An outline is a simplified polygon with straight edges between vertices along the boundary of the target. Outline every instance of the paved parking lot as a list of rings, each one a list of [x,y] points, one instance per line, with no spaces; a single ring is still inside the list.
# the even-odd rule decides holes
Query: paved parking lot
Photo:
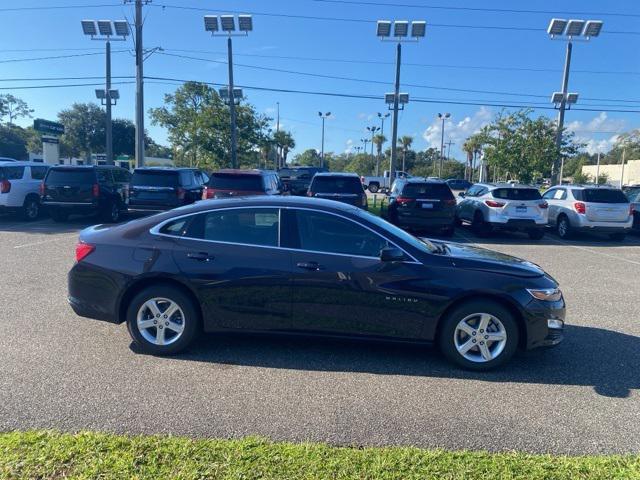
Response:
[[[59,226],[46,219],[29,225],[9,218],[0,218],[0,359],[0,430],[36,428],[89,429],[136,433],[164,433],[212,437],[234,437],[257,434],[280,440],[307,440],[360,445],[399,444],[460,449],[517,450],[570,453],[640,452],[640,237],[630,237],[623,243],[612,243],[596,236],[565,242],[550,235],[537,244],[522,235],[502,235],[480,241],[467,230],[459,230],[454,240],[479,244],[536,262],[561,282],[569,307],[566,341],[557,348],[519,354],[505,369],[487,374],[469,373],[448,365],[433,349],[320,341],[205,337],[187,354],[174,358],[156,358],[133,353],[125,327],[77,318],[66,304],[66,274],[73,262],[77,232],[89,223],[80,220]]]

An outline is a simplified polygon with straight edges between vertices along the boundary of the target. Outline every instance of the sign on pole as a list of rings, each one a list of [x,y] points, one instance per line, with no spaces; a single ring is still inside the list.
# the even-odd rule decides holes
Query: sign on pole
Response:
[[[39,132],[47,134],[56,135],[62,135],[65,131],[64,126],[60,123],[55,122],[42,119],[34,119],[34,129]]]

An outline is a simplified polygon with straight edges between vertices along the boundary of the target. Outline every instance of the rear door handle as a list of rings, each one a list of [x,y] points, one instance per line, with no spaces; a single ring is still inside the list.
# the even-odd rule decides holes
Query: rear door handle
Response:
[[[203,262],[207,262],[211,261],[214,257],[205,252],[188,252],[187,254],[187,258],[194,260]]]
[[[318,271],[323,269],[323,267],[316,262],[298,262],[296,267],[303,269],[313,271]]]

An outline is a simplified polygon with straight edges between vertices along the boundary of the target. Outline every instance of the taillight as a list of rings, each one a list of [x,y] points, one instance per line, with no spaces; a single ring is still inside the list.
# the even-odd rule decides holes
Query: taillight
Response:
[[[362,184],[366,183],[365,182],[365,178],[366,177],[362,176],[360,178]]]
[[[396,200],[397,203],[402,205],[406,205],[410,203],[414,202],[414,199],[400,196]]]
[[[92,189],[92,193],[93,197],[99,197],[100,193],[100,187],[97,183],[93,185]]]
[[[202,200],[211,199],[215,197],[215,190],[209,187],[205,187],[203,190],[202,196]]]
[[[176,193],[178,199],[183,200],[185,197],[186,192],[185,189],[181,188],[177,188]]]
[[[76,245],[76,261],[79,262],[81,261],[94,251],[95,251],[95,246],[81,241]]]
[[[585,214],[586,212],[586,205],[582,202],[575,202],[574,204],[574,208],[577,213],[581,214]]]
[[[539,208],[543,209],[547,209],[548,207],[548,203],[545,201],[543,202],[538,205],[539,207]]]
[[[630,204],[629,211],[629,215],[634,215],[635,209],[634,204]]]
[[[501,202],[498,202],[490,200],[485,200],[485,204],[490,207],[495,208],[501,208],[505,206],[505,203]]]
[[[10,181],[5,179],[5,180],[0,181],[0,193],[9,193],[11,189],[11,183]]]
[[[43,181],[39,186],[39,192],[40,196],[44,196],[45,195],[46,187],[45,183]]]

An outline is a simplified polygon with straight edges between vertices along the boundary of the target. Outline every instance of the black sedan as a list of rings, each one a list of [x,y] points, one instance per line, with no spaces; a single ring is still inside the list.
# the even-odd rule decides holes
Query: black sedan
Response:
[[[206,201],[114,227],[96,226],[82,231],[76,253],[77,262],[69,273],[69,302],[78,315],[119,324],[125,322],[134,341],[145,353],[174,354],[186,348],[202,332],[241,332],[354,337],[409,342],[435,342],[449,359],[468,369],[485,370],[505,363],[519,347],[527,349],[558,344],[563,336],[565,304],[557,283],[535,264],[488,250],[465,245],[422,240],[355,206],[314,198],[282,197],[250,197]]]

